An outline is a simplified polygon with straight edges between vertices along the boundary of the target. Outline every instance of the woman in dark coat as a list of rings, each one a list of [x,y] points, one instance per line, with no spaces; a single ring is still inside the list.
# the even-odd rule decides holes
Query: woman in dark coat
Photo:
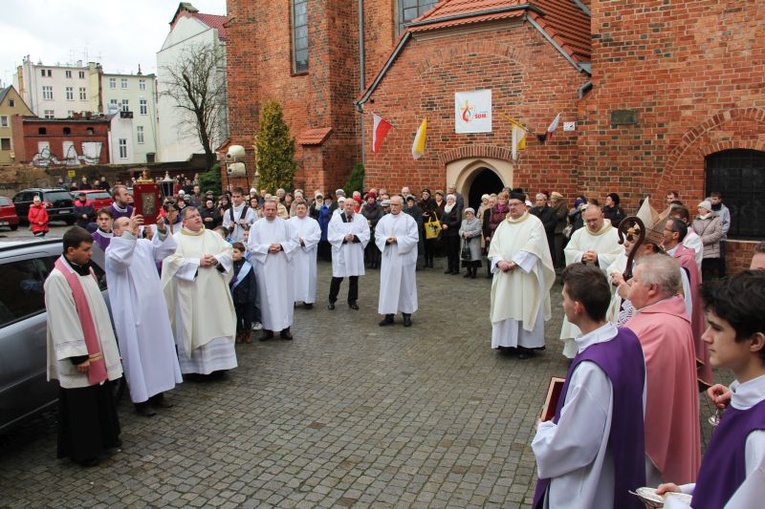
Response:
[[[427,223],[434,219],[440,222],[440,215],[437,211],[437,206],[435,201],[431,196],[430,189],[425,188],[422,192],[422,199],[419,203],[419,206],[422,211],[422,223]],[[424,266],[428,268],[433,268],[433,261],[438,240],[438,238],[428,238],[424,235]]]
[[[459,231],[461,224],[460,210],[456,203],[456,197],[450,194],[447,197],[443,215],[441,216],[442,236],[444,241],[448,264],[448,268],[444,273],[454,275],[459,274],[459,264],[460,240]]]
[[[375,229],[378,222],[383,216],[383,211],[381,206],[376,202],[377,194],[369,192],[366,197],[366,201],[360,210],[361,214],[368,222],[371,238],[374,239]],[[371,269],[375,269],[379,268],[381,254],[375,242],[370,241],[367,245],[364,251],[364,256],[365,266]]]

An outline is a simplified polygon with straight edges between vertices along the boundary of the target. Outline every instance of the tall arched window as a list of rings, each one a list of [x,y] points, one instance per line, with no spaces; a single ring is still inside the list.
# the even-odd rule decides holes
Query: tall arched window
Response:
[[[403,31],[405,24],[414,19],[420,16],[437,4],[439,0],[398,0],[398,20],[399,32]]]
[[[731,215],[731,223],[727,238],[740,239],[761,239],[765,238],[765,175],[765,152],[756,150],[742,149],[732,149],[718,152],[706,157],[705,161],[706,171],[706,196],[715,191],[720,193],[725,206],[729,208]]]
[[[292,0],[292,67],[294,73],[303,73],[308,71],[308,48],[309,50],[308,34],[307,0]]]

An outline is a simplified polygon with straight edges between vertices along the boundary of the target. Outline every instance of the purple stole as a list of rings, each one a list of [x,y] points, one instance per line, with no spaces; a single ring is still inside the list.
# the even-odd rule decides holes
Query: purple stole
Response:
[[[110,207],[113,221],[121,217],[125,217],[130,218],[133,212],[133,205],[128,204],[126,208],[126,212],[123,212],[118,209],[112,204]]]
[[[577,355],[570,366],[558,403],[553,421],[558,422],[567,395],[568,385],[572,375],[581,361],[592,361],[603,370],[611,382],[613,402],[611,427],[609,432],[608,445],[613,457],[615,475],[614,500],[613,509],[643,509],[644,506],[637,497],[629,494],[628,490],[634,490],[645,485],[645,442],[643,410],[643,389],[645,378],[645,364],[642,348],[636,335],[628,328],[619,328],[616,337],[609,341],[592,345]],[[536,509],[541,509],[550,482],[548,478],[538,480],[533,506]]]
[[[719,509],[725,505],[746,478],[745,461],[746,438],[752,431],[765,429],[765,399],[747,410],[738,410],[731,406],[726,409],[717,428],[713,433],[702,462],[692,500],[692,508],[697,509]]]

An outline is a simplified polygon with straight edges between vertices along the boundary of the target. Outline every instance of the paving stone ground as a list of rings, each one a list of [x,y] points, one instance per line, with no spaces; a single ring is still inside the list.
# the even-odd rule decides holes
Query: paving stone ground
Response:
[[[134,414],[127,395],[120,401],[123,449],[97,467],[88,470],[55,458],[56,430],[54,413],[49,413],[0,438],[0,508],[79,507],[107,508],[128,507],[297,507],[427,507],[529,507],[536,478],[534,456],[529,446],[550,376],[565,376],[567,363],[560,353],[560,285],[553,286],[553,319],[546,325],[547,351],[528,361],[503,356],[490,349],[489,299],[490,283],[484,268],[476,281],[443,274],[443,267],[417,272],[420,309],[413,317],[413,326],[379,327],[377,310],[378,271],[370,271],[360,282],[359,312],[345,306],[346,280],[335,312],[325,308],[331,269],[328,263],[319,263],[318,303],[313,310],[295,309],[294,340],[237,345],[239,367],[221,381],[202,383],[186,382],[167,396],[176,405],[147,420]],[[713,411],[702,402],[702,423]]]

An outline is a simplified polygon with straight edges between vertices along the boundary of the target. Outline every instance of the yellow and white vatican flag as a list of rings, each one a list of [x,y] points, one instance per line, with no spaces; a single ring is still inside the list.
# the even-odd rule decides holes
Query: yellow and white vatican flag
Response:
[[[512,158],[514,161],[518,159],[518,151],[526,149],[526,129],[515,119],[507,117],[511,123],[512,129]]]
[[[427,118],[425,118],[422,122],[420,126],[417,131],[412,148],[412,155],[415,160],[419,159],[424,153],[426,142]]]

